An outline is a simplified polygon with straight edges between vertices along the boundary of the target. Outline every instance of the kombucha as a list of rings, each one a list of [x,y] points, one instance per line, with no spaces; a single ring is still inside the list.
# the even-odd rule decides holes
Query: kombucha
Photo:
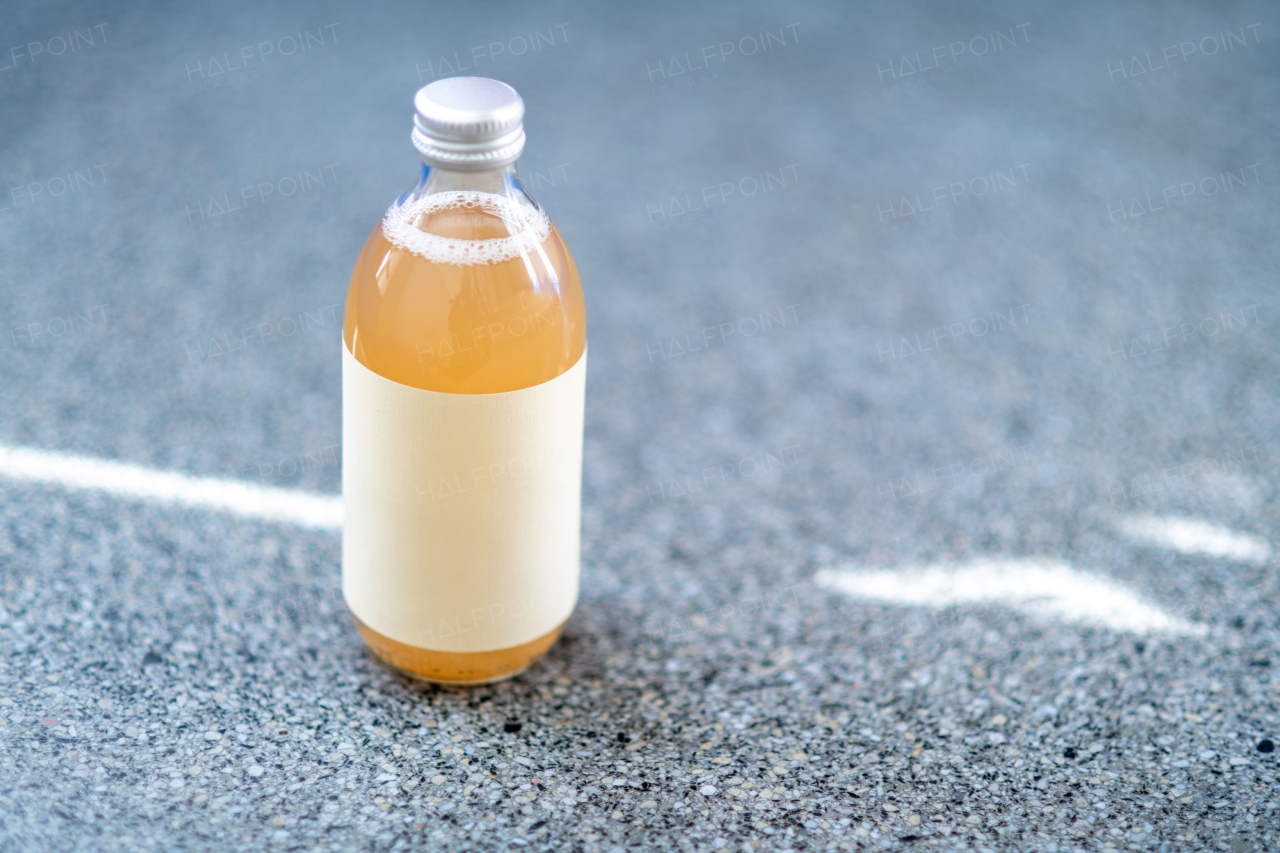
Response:
[[[574,261],[554,225],[535,251],[486,264],[458,265],[433,261],[391,243],[381,223],[368,238],[354,270],[345,308],[344,341],[360,362],[381,376],[411,387],[454,394],[491,394],[531,387],[559,376],[575,364],[586,347],[585,312],[582,291]],[[512,240],[512,223],[501,215],[509,204],[479,193],[470,193],[454,207],[430,209],[407,221],[426,235],[468,242]]]
[[[393,384],[386,393],[405,395],[418,388],[427,406],[544,387],[573,369],[586,355],[586,325],[583,295],[575,263],[554,225],[521,186],[514,163],[466,171],[433,166],[427,156],[419,183],[394,204],[366,241],[352,275],[345,307],[344,345],[356,363]],[[414,633],[391,638],[365,622],[355,603],[373,599],[352,595],[349,574],[378,570],[357,562],[344,541],[344,586],[359,631],[372,652],[386,664],[412,677],[442,683],[471,684],[502,680],[523,670],[552,647],[564,625],[563,619],[536,636],[502,648],[458,649],[458,634],[475,628],[483,636],[513,636],[505,624],[539,609],[538,589],[509,601],[488,574],[452,563],[430,543],[421,548],[422,574],[401,590],[378,588],[389,608],[408,606],[396,597],[421,596],[436,603],[460,582],[450,573],[471,572],[487,597],[468,599],[469,605],[413,623]],[[556,462],[574,475],[554,488],[572,491],[572,511],[549,518],[510,500],[535,500],[527,496],[486,504],[490,492],[516,482],[523,489],[539,456],[538,446],[515,460],[494,460],[466,471],[426,470],[413,481],[422,514],[406,513],[399,525],[433,524],[446,535],[454,517],[481,541],[525,536],[530,554],[541,553],[539,526],[556,526],[562,543],[572,527],[572,566],[553,567],[556,572],[572,572],[573,597],[576,601],[578,497],[581,457],[580,400],[576,444],[568,443]],[[431,444],[436,414],[402,433]],[[351,418],[380,418],[372,412],[352,412],[344,398],[344,429],[350,431]],[[517,577],[520,566],[495,566],[495,577]],[[349,538],[367,535],[353,530],[352,494],[347,495]],[[447,554],[467,556],[467,542],[449,542]],[[348,456],[344,434],[344,491],[348,491]],[[520,560],[524,545],[503,551]],[[351,397],[348,375],[344,371],[344,397]],[[391,526],[378,535],[396,536],[400,528]],[[378,493],[377,482],[359,494]]]

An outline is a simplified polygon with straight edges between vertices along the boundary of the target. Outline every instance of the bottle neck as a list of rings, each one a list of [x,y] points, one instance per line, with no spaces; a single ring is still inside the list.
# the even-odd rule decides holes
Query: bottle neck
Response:
[[[518,201],[522,198],[532,201],[521,182],[514,162],[494,169],[475,171],[460,171],[428,166],[425,162],[421,167],[419,180],[412,193],[417,198],[441,192],[482,192]]]
[[[394,207],[403,211],[416,229],[429,233],[436,233],[439,227],[447,228],[438,236],[471,238],[452,233],[449,226],[431,223],[438,217],[431,211],[456,208],[455,200],[447,197],[438,205],[429,200],[430,196],[459,193],[478,196],[476,206],[483,217],[491,217],[494,224],[501,222],[510,234],[527,231],[533,225],[535,231],[550,224],[541,208],[523,187],[514,163],[492,169],[476,171],[452,170],[428,165],[423,163],[417,184],[398,199]]]

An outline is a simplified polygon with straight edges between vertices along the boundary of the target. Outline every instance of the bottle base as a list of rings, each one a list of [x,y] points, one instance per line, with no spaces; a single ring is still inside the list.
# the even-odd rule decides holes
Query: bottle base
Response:
[[[371,651],[384,665],[409,678],[436,684],[464,686],[494,683],[508,679],[526,670],[549,650],[559,637],[564,627],[563,623],[545,635],[522,645],[499,650],[480,652],[450,652],[431,650],[404,644],[387,637],[370,628],[351,614],[364,641]]]

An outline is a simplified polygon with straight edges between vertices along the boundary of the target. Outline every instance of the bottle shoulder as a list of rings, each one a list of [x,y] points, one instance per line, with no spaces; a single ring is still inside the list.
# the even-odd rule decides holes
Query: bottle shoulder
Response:
[[[567,246],[549,219],[541,241],[494,220],[492,211],[462,206],[447,209],[447,216],[407,218],[434,240],[425,248],[382,222],[372,231],[354,267],[346,303],[343,341],[359,362],[386,378],[411,386],[449,393],[485,394],[516,390],[549,381],[572,367],[586,349],[586,322],[583,296],[576,266]],[[506,245],[471,246],[491,240],[511,240]]]

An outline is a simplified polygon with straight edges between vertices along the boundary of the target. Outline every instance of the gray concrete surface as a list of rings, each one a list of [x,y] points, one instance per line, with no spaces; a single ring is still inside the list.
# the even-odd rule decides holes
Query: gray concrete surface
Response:
[[[574,249],[587,291],[590,322],[582,604],[546,662],[510,683],[472,690],[418,689],[369,659],[337,599],[339,537],[15,481],[0,481],[0,848],[16,850],[849,850],[1275,850],[1280,844],[1274,741],[1280,737],[1276,560],[1245,562],[1138,545],[1116,533],[1114,519],[1137,512],[1196,519],[1277,542],[1277,11],[1272,4],[583,4],[49,4],[9,7],[0,59],[0,321],[0,442],[332,494],[339,488],[341,300],[361,241],[416,172],[408,137],[412,91],[462,61],[518,87],[529,106],[523,173]],[[1202,636],[1149,636],[1038,619],[1013,606],[914,608],[843,596],[813,582],[821,569],[946,564],[983,557],[1055,559],[1103,575],[1204,628]],[[671,343],[727,323],[742,332],[683,355]],[[681,496],[669,484],[725,463],[736,473]],[[264,333],[223,354],[211,341],[262,324]],[[299,172],[314,176],[306,192],[285,193]],[[246,209],[215,216],[224,194]]]

